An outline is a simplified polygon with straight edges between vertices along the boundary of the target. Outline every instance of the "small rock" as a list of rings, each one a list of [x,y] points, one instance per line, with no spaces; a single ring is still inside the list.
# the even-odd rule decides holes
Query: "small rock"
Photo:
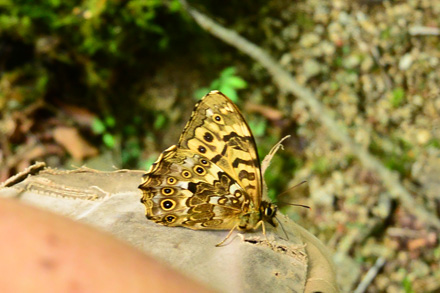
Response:
[[[312,59],[309,59],[304,62],[303,67],[304,71],[304,75],[308,78],[318,75],[321,71],[321,66],[316,60]]]
[[[308,33],[303,36],[300,41],[300,45],[305,48],[309,48],[319,43],[321,39],[320,36],[314,33]]]
[[[409,53],[407,53],[400,59],[399,64],[399,69],[404,71],[409,69],[411,66],[413,62],[413,58],[411,54]]]
[[[417,134],[416,136],[417,138],[417,142],[422,145],[426,144],[431,138],[432,137],[430,132],[426,129],[420,129]]]

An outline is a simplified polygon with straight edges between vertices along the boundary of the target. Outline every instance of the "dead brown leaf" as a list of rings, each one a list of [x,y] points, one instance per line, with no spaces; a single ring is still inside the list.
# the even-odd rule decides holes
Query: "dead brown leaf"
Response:
[[[94,156],[98,154],[98,150],[82,138],[80,134],[76,128],[70,127],[61,126],[55,128],[53,134],[55,141],[62,145],[73,158],[77,160],[83,160],[84,158]]]

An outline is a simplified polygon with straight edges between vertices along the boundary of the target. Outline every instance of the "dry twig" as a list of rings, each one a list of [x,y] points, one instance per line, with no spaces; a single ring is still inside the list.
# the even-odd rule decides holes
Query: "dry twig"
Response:
[[[0,184],[0,188],[13,186],[14,185],[26,179],[29,175],[38,173],[38,172],[46,167],[46,164],[43,162],[36,162],[36,163],[30,166],[23,171],[22,171],[11,177],[2,183]]]
[[[354,292],[357,293],[362,293],[366,291],[368,287],[372,282],[377,275],[381,268],[385,265],[386,261],[384,257],[379,257],[376,261],[373,267],[370,268],[370,269],[362,280],[360,284],[359,284]]]

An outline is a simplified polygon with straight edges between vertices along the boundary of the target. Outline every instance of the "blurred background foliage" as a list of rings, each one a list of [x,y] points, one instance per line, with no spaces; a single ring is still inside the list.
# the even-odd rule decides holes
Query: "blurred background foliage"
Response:
[[[385,190],[377,176],[365,169],[340,145],[330,140],[325,127],[311,117],[305,104],[294,97],[280,92],[262,66],[203,31],[183,11],[177,0],[88,0],[78,1],[42,0],[38,1],[0,0],[0,182],[38,160],[46,161],[50,166],[64,168],[83,165],[103,170],[118,168],[147,169],[164,148],[176,143],[196,101],[210,90],[219,89],[236,102],[254,131],[261,159],[282,136],[293,135],[275,158],[266,177],[271,198],[283,202],[294,202],[313,206],[310,212],[281,206],[282,210],[308,229],[334,250],[342,288],[346,291],[352,290],[378,258],[386,259],[385,265],[369,287],[370,292],[411,292],[440,290],[440,248],[437,234],[403,211]],[[397,171],[402,181],[420,203],[436,216],[440,214],[439,180],[440,176],[440,6],[437,1],[351,1],[347,0],[271,1],[234,1],[226,5],[221,1],[190,1],[194,6],[266,50],[294,75],[299,83],[313,90],[323,104],[337,113],[335,119],[349,127],[352,138],[379,158],[389,169]],[[303,180],[309,181],[280,199],[275,195]]]

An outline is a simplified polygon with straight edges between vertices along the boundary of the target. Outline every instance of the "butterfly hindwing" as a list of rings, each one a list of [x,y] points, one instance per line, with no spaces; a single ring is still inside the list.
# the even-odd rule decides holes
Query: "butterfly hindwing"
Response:
[[[232,229],[243,211],[246,194],[240,186],[227,174],[205,157],[188,150],[173,146],[162,153],[158,160],[151,168],[144,177],[144,182],[140,187],[144,193],[141,201],[145,204],[147,218],[161,224],[169,226],[182,226],[193,229]]]

